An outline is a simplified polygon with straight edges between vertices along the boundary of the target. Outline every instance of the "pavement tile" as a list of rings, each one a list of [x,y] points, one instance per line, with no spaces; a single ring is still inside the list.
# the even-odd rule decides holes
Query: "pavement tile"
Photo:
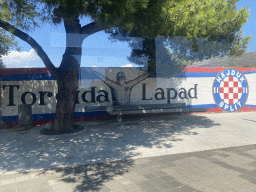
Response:
[[[151,172],[158,177],[167,175],[165,172],[161,171],[154,171],[156,172]]]
[[[110,191],[112,192],[128,192],[128,191],[122,188],[118,188],[116,189]]]
[[[230,190],[234,188],[234,185],[227,183],[229,184],[221,182],[216,182],[211,184],[210,183],[210,187],[212,187],[220,191],[226,191]]]
[[[152,173],[148,173],[143,175],[146,179],[153,179],[158,177]]]
[[[252,155],[256,157],[256,149],[252,149],[245,152],[246,153]]]
[[[211,156],[215,155],[215,152],[209,151],[201,151],[197,152],[193,152],[193,156],[197,157],[198,158],[203,159],[207,157],[211,157]]]
[[[240,147],[235,151],[238,151],[241,152],[239,151],[244,152],[250,151],[256,148],[254,147],[256,146],[251,145],[245,145]]]
[[[241,174],[240,176],[239,174],[239,177],[247,180],[251,182],[255,180],[255,177],[245,174]]]
[[[256,159],[248,158],[249,157],[242,155],[245,153],[239,153],[241,154],[236,154],[229,156],[231,157],[224,158],[224,162],[235,162],[241,164],[247,164],[252,162]]]
[[[173,169],[173,170],[180,173],[185,174],[186,173],[188,169],[186,167],[180,166],[176,166],[171,168]]]
[[[224,158],[229,157],[230,157],[230,155],[225,153],[219,153],[218,155]]]
[[[148,181],[141,181],[143,182],[139,182],[135,184],[138,185],[141,189],[143,191],[147,191],[158,192],[159,190],[152,184]]]
[[[45,191],[50,192],[54,192],[54,190],[53,189],[49,187],[44,187],[46,188],[41,188],[37,190],[33,190],[36,192],[47,192]]]
[[[249,166],[251,166],[255,168],[256,170],[256,161],[253,161],[253,162],[246,164]],[[255,158],[256,160],[256,157]]]
[[[243,191],[247,191],[251,192],[251,191],[255,192],[256,186],[256,185],[249,182],[247,183],[245,183],[235,188],[235,189],[239,191],[239,189],[241,189],[240,192],[242,191],[245,192]]]
[[[198,181],[195,181],[187,180],[183,183],[195,189],[203,192],[207,191],[212,192],[216,192],[219,191],[213,188],[208,185],[202,183]]]
[[[95,189],[89,189],[91,190],[83,189],[78,190],[77,191],[81,191],[96,192],[110,192],[111,191],[108,187],[104,186],[101,186]],[[75,190],[73,190],[75,191],[77,190]]]
[[[121,183],[123,185],[127,185],[132,184],[132,181],[127,179],[122,179],[117,182]]]
[[[190,157],[189,157],[174,161],[172,163],[178,166],[188,166],[192,167],[198,164],[198,162],[199,158],[193,157],[194,156]]]
[[[254,177],[256,180],[256,169],[251,171],[246,172],[246,176],[247,175]]]
[[[207,172],[202,169],[197,168],[194,168],[190,169],[187,173],[189,174],[186,174],[186,176],[190,174],[197,175],[199,177],[204,178],[210,176],[211,174]]]
[[[138,186],[141,187],[152,186],[153,184],[148,181],[150,180],[144,180],[146,181],[141,181],[134,183]]]
[[[140,175],[136,173],[137,174],[126,174],[125,173],[124,178],[126,178],[132,182],[137,182],[144,181],[147,179],[142,175]]]
[[[126,185],[122,187],[129,192],[136,192],[141,190],[141,189],[138,185],[134,184],[128,184],[130,185]]]
[[[182,158],[180,154],[170,154],[172,155],[167,155],[154,157],[149,158],[153,161],[162,161],[167,160],[165,161],[171,162],[182,159],[183,157]]]
[[[194,181],[198,181],[202,179],[204,177],[199,176],[196,174],[186,174],[185,176],[190,179]]]
[[[171,181],[164,182],[166,183],[171,187],[169,188],[174,188],[179,187],[184,185],[184,184],[180,182],[175,180],[171,180]]]
[[[156,188],[157,187],[152,186],[150,187],[145,187],[141,189],[143,192],[162,192]]]
[[[147,168],[135,168],[134,171],[135,172],[140,175],[142,175],[146,174],[151,173],[151,169]]]
[[[134,160],[133,164],[139,166],[141,165],[144,166],[144,164],[150,162],[150,159],[144,158],[140,158],[142,159],[138,159]]]
[[[170,167],[176,166],[175,165],[175,164],[169,161],[165,161],[167,160],[163,161],[158,161],[160,162],[152,167],[155,167],[159,169]]]
[[[163,178],[158,177],[156,178],[155,178],[147,180],[149,182],[154,185],[158,185],[158,184],[166,182],[162,179]]]
[[[221,183],[225,181],[227,179],[225,178],[218,177],[214,176],[216,177],[207,177],[203,179],[196,181],[199,182],[207,186],[212,186],[216,183]]]
[[[239,152],[238,154],[245,157],[250,159],[255,160],[255,158],[256,156],[254,155],[249,154],[245,152]]]
[[[160,191],[164,191],[170,189],[170,185],[167,181],[166,183],[161,183],[157,185],[156,184],[156,188],[160,190]]]
[[[156,164],[158,165],[154,165],[152,168],[159,170],[161,170],[166,168],[176,166],[174,164],[172,165],[169,164],[167,167],[165,164]]]
[[[236,172],[234,171],[233,173],[232,170],[227,169],[219,166],[220,167],[215,168],[217,167],[209,167],[205,169],[205,171],[213,175],[218,175],[224,173],[222,174],[229,173],[233,175],[236,174],[234,175],[238,175],[242,173]]]
[[[168,190],[171,192],[201,192],[187,185],[184,185],[173,189]]]
[[[117,181],[109,181],[104,184],[111,190],[119,188],[121,188],[123,185]]]
[[[177,177],[175,177],[174,181],[175,180],[183,184],[190,184],[195,182],[195,181],[186,177],[182,175],[183,176]]]
[[[252,171],[255,170],[255,167],[247,164],[242,164],[235,162],[230,162],[229,164],[235,167],[241,168],[248,171]]]
[[[228,191],[229,192],[242,192],[240,191],[245,192],[253,192],[255,191],[245,188],[245,186],[240,186],[242,187],[236,187]]]
[[[206,186],[203,188],[198,189],[199,191],[204,192],[220,192],[220,191],[216,189],[209,186]]]
[[[146,163],[149,164],[147,165],[154,166],[159,164],[159,160],[152,160]]]
[[[214,163],[226,169],[232,170],[242,173],[247,173],[249,170],[239,167],[237,167],[233,165],[220,161],[215,161],[212,163]]]
[[[171,176],[167,175],[163,176],[158,177],[165,182],[173,180],[175,180],[175,178]]]
[[[244,179],[240,177],[232,177],[223,182],[225,183],[229,183],[235,185],[233,186],[238,186],[244,184],[244,183],[248,183],[248,180],[246,179]]]

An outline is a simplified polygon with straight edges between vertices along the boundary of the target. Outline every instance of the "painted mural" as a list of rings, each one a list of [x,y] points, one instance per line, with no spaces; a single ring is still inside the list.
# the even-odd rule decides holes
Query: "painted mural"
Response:
[[[101,119],[110,118],[106,111],[88,112],[85,109],[91,106],[98,106],[148,104],[186,103],[188,108],[210,108],[210,112],[231,112],[252,111],[256,111],[256,100],[255,102],[256,90],[255,82],[256,76],[256,68],[236,68],[232,69],[224,68],[186,67],[182,73],[170,78],[157,78],[138,68],[82,68],[79,77],[79,88],[77,92],[75,115],[75,120],[88,120],[94,117]],[[34,124],[41,124],[53,119],[56,105],[57,85],[55,78],[51,75],[47,69],[39,68],[41,69],[7,69],[1,70],[1,109],[2,119],[5,123],[18,122],[18,104],[32,104],[33,120]]]

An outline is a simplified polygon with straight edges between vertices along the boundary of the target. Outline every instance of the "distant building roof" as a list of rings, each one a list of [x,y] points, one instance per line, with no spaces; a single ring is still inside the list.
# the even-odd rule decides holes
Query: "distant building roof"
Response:
[[[256,51],[254,52],[246,52],[242,54],[243,55],[237,57],[233,56],[232,57],[228,56],[223,57],[215,58],[210,59],[196,62],[194,62],[189,66],[206,67],[256,67]]]

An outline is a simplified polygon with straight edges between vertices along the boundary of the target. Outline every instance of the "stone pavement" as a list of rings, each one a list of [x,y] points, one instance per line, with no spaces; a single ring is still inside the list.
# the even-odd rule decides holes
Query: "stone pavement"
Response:
[[[71,135],[47,136],[39,134],[41,128],[37,127],[27,131],[0,130],[0,191],[116,191],[120,192],[125,191],[204,191],[256,191],[256,133],[255,128],[256,112],[242,113],[204,114],[181,115],[178,119],[170,116],[146,117],[126,120],[122,125],[113,121],[95,122],[80,122],[86,129]]]

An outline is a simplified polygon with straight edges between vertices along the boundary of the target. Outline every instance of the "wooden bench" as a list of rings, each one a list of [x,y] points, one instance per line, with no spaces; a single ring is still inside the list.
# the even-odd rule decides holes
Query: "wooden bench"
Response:
[[[169,113],[173,113],[192,112],[205,112],[209,111],[209,108],[186,108],[186,104],[184,103],[176,103],[172,104],[156,104],[136,105],[127,105],[107,106],[90,106],[85,108],[86,111],[107,111],[109,115],[117,115],[118,117],[118,122],[122,122],[122,116],[125,115],[147,114]]]

